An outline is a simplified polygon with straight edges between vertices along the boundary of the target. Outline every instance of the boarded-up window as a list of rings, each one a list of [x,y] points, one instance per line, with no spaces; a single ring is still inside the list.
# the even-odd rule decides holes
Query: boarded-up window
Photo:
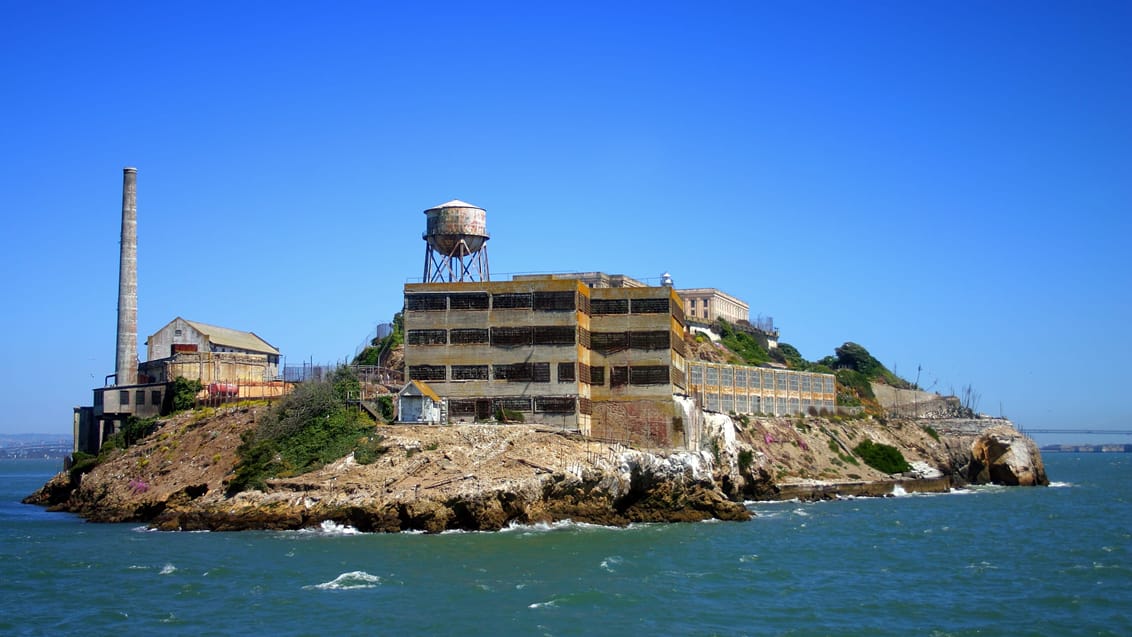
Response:
[[[632,299],[631,304],[631,312],[635,314],[644,314],[669,313],[670,309],[670,300],[667,298],[656,298]]]
[[[408,330],[406,334],[406,340],[409,345],[443,345],[447,343],[447,334],[446,330],[440,329],[430,329],[426,330]]]
[[[409,377],[411,380],[442,381],[446,380],[446,368],[442,365],[417,365],[409,367]]]
[[[447,295],[441,294],[405,294],[405,304],[406,310],[413,311],[442,311],[447,309]]]
[[[629,332],[629,347],[633,349],[644,350],[659,350],[668,349],[670,345],[670,335],[668,331],[642,331],[642,332]]]
[[[587,384],[592,384],[592,378],[591,369],[589,365],[578,363],[578,381]]]
[[[508,411],[531,412],[531,399],[528,397],[506,397],[504,398],[497,398],[492,401],[494,410],[502,409]]]
[[[669,366],[634,366],[630,368],[630,383],[634,385],[644,385],[667,384],[669,381]]]
[[[493,365],[493,379],[498,380],[504,380],[512,382],[550,382],[550,368],[549,363],[517,363],[508,365]]]
[[[591,335],[591,348],[594,350],[604,354],[608,354],[621,351],[628,349],[629,343],[629,337],[627,332],[593,332]]]
[[[532,306],[532,295],[529,293],[510,293],[508,294],[495,294],[492,298],[492,305],[494,309],[530,309]]]
[[[448,411],[450,416],[455,417],[475,417],[475,399],[449,399],[448,404]]]
[[[686,387],[685,380],[685,373],[681,370],[672,367],[671,372],[671,382],[676,385],[680,387]]]
[[[534,292],[532,302],[534,311],[573,311],[577,309],[576,292],[570,291],[568,292]]]
[[[557,367],[557,378],[558,382],[574,382],[576,379],[576,367],[574,363],[559,363]]]
[[[615,366],[610,368],[610,386],[615,387],[627,385],[629,381],[629,368],[626,366]]]
[[[605,384],[605,367],[603,366],[590,367],[591,385],[604,386]]]
[[[574,413],[576,410],[576,401],[574,397],[534,397],[534,407],[536,412],[551,413]]]
[[[162,401],[162,392],[159,390],[151,390],[151,406],[160,406]]]
[[[590,304],[591,306],[591,313],[594,315],[625,314],[629,314],[629,304],[628,299],[592,299]]]
[[[579,294],[577,299],[578,303],[578,310],[588,315],[591,314],[591,305],[590,298],[582,294]]]
[[[450,331],[449,337],[451,345],[472,344],[480,344],[489,343],[489,331],[486,329],[454,329]]]
[[[452,380],[489,380],[489,367],[486,365],[453,365],[451,368],[451,374]]]
[[[592,403],[590,399],[582,397],[578,397],[578,413],[586,415],[592,415]]]
[[[489,306],[489,295],[485,292],[483,293],[472,293],[450,294],[449,299],[450,309],[455,310],[486,310]]]
[[[532,344],[532,329],[529,327],[493,327],[491,330],[491,344],[494,346],[509,347],[514,346],[524,346]]]
[[[536,345],[575,345],[576,328],[572,326],[537,326],[533,328],[533,343]]]
[[[686,323],[686,318],[683,305],[674,301],[671,304],[671,313],[682,326]]]

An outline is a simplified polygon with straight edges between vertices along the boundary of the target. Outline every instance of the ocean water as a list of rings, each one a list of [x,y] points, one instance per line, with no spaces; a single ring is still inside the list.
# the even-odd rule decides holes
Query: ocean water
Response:
[[[750,503],[758,517],[750,522],[634,526],[624,530],[569,524],[482,533],[371,535],[336,526],[301,532],[155,533],[134,524],[101,525],[18,503],[57,470],[56,461],[0,461],[0,635],[351,635],[355,634],[562,635],[1132,635],[1132,454],[1050,454],[1045,457],[1052,488],[983,487],[960,493],[813,503]]]

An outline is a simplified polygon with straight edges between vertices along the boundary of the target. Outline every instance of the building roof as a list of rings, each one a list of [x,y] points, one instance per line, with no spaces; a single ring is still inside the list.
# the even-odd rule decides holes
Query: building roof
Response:
[[[427,397],[436,403],[440,403],[441,400],[434,390],[424,382],[419,380],[412,380],[398,393],[401,395],[414,395],[411,390],[415,388],[420,395]]]
[[[280,351],[252,332],[245,332],[184,319],[187,324],[208,337],[211,343],[219,346],[260,353],[279,355]]]
[[[484,210],[478,206],[456,199],[454,199],[444,203],[433,207],[427,210],[434,210],[444,208],[454,208],[458,207],[465,208],[472,208]]]

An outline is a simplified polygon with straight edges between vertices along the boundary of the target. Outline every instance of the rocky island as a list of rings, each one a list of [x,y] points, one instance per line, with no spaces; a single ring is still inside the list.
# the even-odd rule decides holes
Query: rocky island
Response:
[[[569,520],[605,525],[750,518],[744,500],[824,499],[848,496],[884,496],[895,492],[945,491],[969,484],[1043,485],[1048,483],[1037,447],[1005,420],[884,418],[738,417],[715,413],[703,413],[708,434],[698,450],[637,449],[525,424],[375,425],[373,440],[381,440],[377,453],[354,451],[305,474],[267,479],[260,487],[234,493],[231,487],[241,460],[238,450],[268,409],[264,404],[245,402],[217,410],[186,411],[159,422],[147,436],[124,449],[112,450],[94,466],[61,473],[25,500],[101,522],[143,522],[162,530],[297,529],[331,521],[369,532],[469,530],[498,530],[508,525]],[[908,470],[892,475],[869,466],[858,455],[863,441],[896,449],[907,460]]]

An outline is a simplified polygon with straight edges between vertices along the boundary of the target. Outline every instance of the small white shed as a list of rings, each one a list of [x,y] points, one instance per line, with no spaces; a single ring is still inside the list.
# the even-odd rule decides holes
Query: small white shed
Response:
[[[398,412],[397,421],[404,423],[417,423],[438,424],[442,422],[442,400],[424,381],[412,380],[398,393]]]

